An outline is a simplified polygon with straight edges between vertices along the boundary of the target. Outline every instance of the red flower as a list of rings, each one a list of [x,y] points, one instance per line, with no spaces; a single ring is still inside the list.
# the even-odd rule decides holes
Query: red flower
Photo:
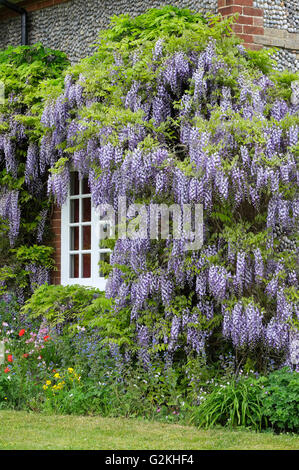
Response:
[[[21,329],[19,333],[19,336],[22,337],[25,333],[25,329]]]
[[[10,368],[8,366],[4,371],[4,373],[9,373],[10,372]]]
[[[26,353],[22,355],[24,356],[22,357],[26,358],[30,355],[27,353]]]
[[[45,342],[51,337],[47,335],[47,336],[44,337],[44,340]]]
[[[7,357],[7,361],[9,362],[13,362],[13,357],[10,353]]]

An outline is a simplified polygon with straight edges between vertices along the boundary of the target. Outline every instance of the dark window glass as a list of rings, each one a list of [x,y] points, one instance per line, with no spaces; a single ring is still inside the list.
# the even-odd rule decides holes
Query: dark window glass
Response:
[[[89,198],[83,198],[82,201],[82,221],[85,222],[90,222],[91,220],[91,199]]]
[[[71,172],[70,181],[70,196],[79,195],[79,183],[78,172]]]
[[[79,278],[79,255],[77,254],[75,255],[71,255],[70,260],[70,278]]]
[[[91,276],[91,255],[89,254],[83,254],[82,257],[82,277],[85,278],[90,278]]]
[[[73,223],[78,223],[79,221],[79,199],[73,199],[72,201],[71,199],[70,212],[70,222]]]
[[[79,227],[71,227],[70,230],[70,249],[71,251],[75,251],[79,250]]]
[[[91,248],[91,226],[83,226],[82,229],[82,249],[85,250],[90,250]]]

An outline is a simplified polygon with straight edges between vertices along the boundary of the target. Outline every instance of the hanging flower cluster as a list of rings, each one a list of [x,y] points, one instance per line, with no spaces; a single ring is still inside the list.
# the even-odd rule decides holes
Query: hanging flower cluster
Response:
[[[262,72],[244,49],[227,36],[225,22],[219,36],[219,22],[214,28],[205,26],[196,17],[193,32],[187,31],[174,37],[164,32],[160,38],[134,43],[136,48],[122,50],[122,40],[113,43],[118,52],[113,58],[110,53],[112,32],[92,58],[66,77],[64,92],[56,101],[50,101],[44,111],[42,120],[48,131],[43,140],[41,151],[47,164],[57,162],[48,183],[48,190],[61,205],[66,199],[70,168],[88,179],[94,205],[108,203],[116,207],[119,196],[126,196],[128,202],[144,202],[148,218],[150,203],[202,204],[204,212],[204,243],[202,249],[191,252],[185,249],[189,240],[187,236],[181,240],[117,239],[111,259],[112,266],[106,294],[115,299],[114,315],[130,310],[130,322],[135,325],[140,358],[148,365],[159,344],[164,344],[170,362],[180,346],[188,353],[206,354],[217,316],[221,318],[222,337],[231,343],[235,349],[245,351],[263,348],[265,356],[275,352],[289,358],[291,325],[298,320],[298,307],[291,292],[298,286],[298,275],[296,271],[299,204],[297,148],[299,123],[296,107],[283,95],[277,79]],[[205,31],[204,40],[199,40],[197,27]],[[187,306],[180,307],[183,298]]]
[[[0,105],[0,229],[2,241],[0,251],[1,259],[5,260],[4,270],[9,269],[16,270],[16,261],[9,249],[13,247],[29,246],[36,242],[40,244],[45,241],[45,229],[50,207],[47,195],[47,181],[46,164],[49,168],[50,163],[43,160],[39,142],[43,134],[43,130],[40,123],[41,110],[43,106],[42,91],[46,82],[54,88],[59,80],[61,73],[68,63],[64,54],[47,49],[40,45],[29,47],[9,48],[0,52],[0,80],[4,83],[5,91],[5,103]],[[47,278],[47,274],[33,278],[34,282],[41,282]],[[4,283],[15,290],[11,283],[12,275],[6,280],[4,275]],[[24,291],[19,287],[18,292],[19,301],[24,297]],[[30,266],[35,271],[43,269],[40,265]],[[52,84],[53,78],[58,80]]]
[[[266,62],[260,69],[258,55],[247,52],[229,33],[228,26],[231,20],[207,22],[197,15],[167,7],[153,24],[154,10],[136,19],[115,18],[111,28],[102,33],[98,52],[68,71],[60,96],[54,93],[44,107],[40,123],[44,130],[39,139],[28,139],[21,120],[5,121],[7,130],[0,134],[0,158],[8,174],[14,179],[19,172],[18,149],[25,147],[24,178],[28,194],[41,197],[46,178],[48,195],[62,205],[67,197],[71,171],[76,170],[81,178],[87,178],[95,207],[107,202],[117,209],[119,197],[126,197],[127,204],[143,202],[146,220],[151,220],[150,204],[177,204],[183,211],[184,205],[202,204],[204,216],[203,248],[192,251],[186,250],[191,235],[185,232],[179,240],[171,237],[151,241],[149,231],[144,238],[117,239],[112,253],[107,295],[114,299],[113,317],[124,319],[133,332],[132,341],[139,345],[139,358],[148,368],[153,357],[163,351],[168,365],[181,352],[207,356],[211,342],[220,337],[219,349],[226,341],[246,356],[250,351],[263,350],[262,358],[273,354],[289,361],[291,354],[291,339],[298,317],[296,300],[298,253],[297,249],[299,204],[298,185],[299,176],[297,157],[299,120],[297,108],[290,99],[289,89]],[[9,237],[12,244],[20,231],[19,191],[16,186],[4,186],[0,193],[0,217],[9,220]],[[45,208],[41,208],[36,234],[41,241],[46,218]],[[30,266],[31,278],[45,280],[45,274]],[[111,342],[111,350],[119,357],[123,348]],[[17,97],[11,94],[11,101],[17,109]],[[128,214],[129,220],[134,220],[135,214]],[[0,114],[0,127],[5,118]]]

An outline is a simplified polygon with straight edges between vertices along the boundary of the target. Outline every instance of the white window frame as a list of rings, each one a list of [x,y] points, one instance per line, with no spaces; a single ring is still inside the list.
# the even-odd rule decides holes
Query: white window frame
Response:
[[[89,287],[96,287],[104,292],[108,280],[100,276],[100,268],[99,264],[100,258],[100,254],[105,253],[111,253],[110,249],[104,249],[100,248],[100,224],[105,223],[100,221],[98,213],[92,204],[91,194],[82,194],[83,180],[79,180],[80,189],[78,195],[71,196],[69,187],[67,200],[63,205],[61,209],[61,285],[73,285],[77,284]],[[81,227],[91,225],[91,250],[82,250],[82,232]],[[87,278],[82,277],[82,254],[91,254],[91,277]],[[91,198],[91,222],[82,222],[81,216],[83,209],[83,198]],[[79,227],[79,249],[71,251],[70,238],[71,227]],[[75,278],[71,278],[71,263],[70,261],[71,255],[79,254],[79,277]],[[79,222],[75,223],[71,223],[71,201],[75,199],[79,199]]]

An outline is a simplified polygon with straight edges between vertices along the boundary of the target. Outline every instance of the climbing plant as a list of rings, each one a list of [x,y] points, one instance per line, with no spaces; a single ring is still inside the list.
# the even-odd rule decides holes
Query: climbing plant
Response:
[[[112,250],[111,265],[105,267],[108,275],[107,296],[114,300],[113,310],[97,318],[95,323],[113,346],[113,352],[122,361],[138,354],[147,369],[157,357],[168,363],[198,357],[209,362],[230,348],[234,350],[239,367],[247,361],[262,370],[271,359],[278,364],[291,361],[298,334],[298,150],[298,106],[291,102],[291,83],[299,77],[295,74],[274,72],[269,52],[246,51],[231,31],[232,19],[221,20],[217,17],[206,17],[173,7],[152,10],[134,19],[126,15],[112,18],[111,27],[101,33],[97,52],[68,70],[61,92],[50,94],[41,118],[44,131],[36,157],[41,172],[49,165],[48,193],[60,206],[66,200],[71,169],[78,170],[80,178],[88,178],[94,206],[110,203],[116,210],[119,197],[126,197],[128,204],[137,203],[144,205],[146,217],[150,218],[151,204],[201,204],[203,208],[203,247],[195,250],[185,250],[190,241],[187,233],[179,239],[121,238],[106,242]],[[14,238],[17,224],[10,216],[10,239]],[[14,172],[13,163],[9,163],[8,172]],[[32,173],[27,163],[29,179]],[[16,194],[11,199],[16,206]],[[131,222],[137,214],[130,214]]]
[[[45,48],[40,44],[33,46],[10,47],[0,52],[0,80],[3,84],[5,92],[5,103],[0,106],[0,234],[0,284],[2,293],[9,288],[16,287],[20,302],[22,301],[29,285],[38,285],[49,279],[49,269],[54,268],[51,259],[51,248],[42,246],[43,241],[49,240],[49,231],[47,227],[50,205],[47,195],[47,168],[50,162],[43,161],[39,153],[39,145],[44,131],[40,120],[43,107],[48,92],[55,93],[56,89],[60,90],[63,81],[62,72],[69,64],[65,54]]]

